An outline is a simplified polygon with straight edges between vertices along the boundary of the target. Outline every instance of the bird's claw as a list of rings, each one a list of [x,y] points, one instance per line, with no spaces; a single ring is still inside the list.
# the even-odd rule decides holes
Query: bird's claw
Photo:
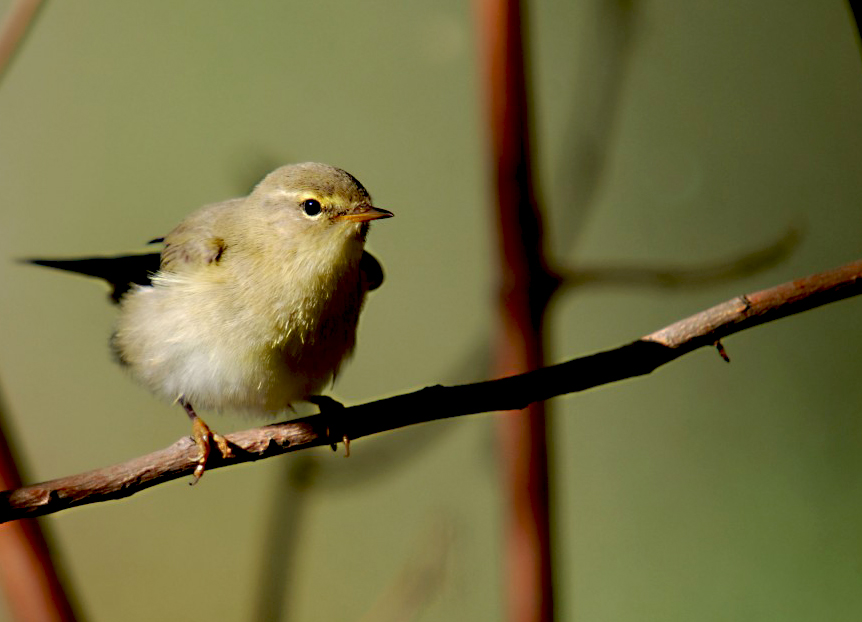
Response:
[[[331,421],[335,420],[340,423],[341,413],[345,408],[344,405],[331,397],[316,395],[308,397],[308,401],[318,406],[320,414],[327,418],[326,435],[330,442],[330,446],[333,451],[337,451],[337,442],[334,438]],[[350,437],[346,434],[342,434],[340,438],[345,447],[345,457],[350,457]]]
[[[194,478],[190,485],[196,484],[204,474],[211,450],[211,440],[215,442],[223,458],[228,458],[233,457],[233,453],[226,439],[220,434],[213,431],[198,415],[192,418],[192,437],[199,451],[193,476]]]

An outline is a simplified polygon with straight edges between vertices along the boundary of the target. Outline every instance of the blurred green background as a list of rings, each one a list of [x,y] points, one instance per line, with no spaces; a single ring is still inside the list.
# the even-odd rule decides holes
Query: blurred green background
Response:
[[[434,384],[482,379],[493,295],[486,134],[473,7],[453,0],[388,3],[182,2],[48,2],[0,88],[0,380],[12,417],[8,423],[32,482],[115,463],[166,446],[189,431],[181,409],[157,402],[112,363],[106,344],[115,312],[96,283],[14,262],[28,256],[71,256],[136,250],[204,203],[244,194],[257,177],[281,163],[319,159],[354,173],[396,218],[373,227],[369,247],[384,263],[388,281],[365,307],[356,355],[336,385],[333,395],[351,404]],[[594,287],[558,299],[551,311],[549,351],[555,362],[618,345],[727,298],[858,259],[862,249],[862,62],[849,10],[842,2],[556,1],[528,4],[538,165],[553,257],[562,264],[702,265],[767,245],[795,225],[805,231],[801,245],[784,264],[732,283],[681,291]],[[740,334],[725,342],[733,363],[727,366],[711,351],[699,351],[647,377],[551,402],[558,611],[560,620],[858,620],[862,615],[862,300],[850,300]],[[79,508],[44,519],[69,583],[88,620],[217,619],[366,620],[503,620],[501,514],[492,414],[407,429],[355,443],[349,461],[324,449],[209,473],[193,490],[180,480],[124,500]],[[256,424],[233,416],[209,414],[208,421],[224,432]]]

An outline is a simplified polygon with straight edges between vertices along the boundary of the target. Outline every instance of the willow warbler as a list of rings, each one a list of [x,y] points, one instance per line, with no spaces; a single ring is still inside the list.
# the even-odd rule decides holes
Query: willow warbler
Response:
[[[382,271],[377,261],[363,249],[371,220],[391,217],[393,213],[373,206],[367,190],[349,173],[323,163],[285,165],[266,176],[248,196],[208,205],[191,214],[165,237],[157,272],[148,279],[142,273],[155,264],[156,254],[76,260],[31,260],[36,263],[102,277],[114,284],[114,297],[120,301],[120,314],[111,342],[119,360],[139,382],[159,396],[181,404],[191,419],[199,453],[194,482],[202,476],[213,439],[225,456],[231,455],[227,443],[198,417],[193,406],[273,415],[298,401],[314,401],[353,350],[358,319],[366,293],[382,283]]]

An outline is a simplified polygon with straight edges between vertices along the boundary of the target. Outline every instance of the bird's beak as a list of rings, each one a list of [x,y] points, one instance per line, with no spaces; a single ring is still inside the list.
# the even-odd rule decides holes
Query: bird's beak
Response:
[[[391,212],[381,208],[377,208],[370,205],[359,205],[348,212],[339,215],[336,219],[360,223],[383,218],[388,218],[395,215]]]

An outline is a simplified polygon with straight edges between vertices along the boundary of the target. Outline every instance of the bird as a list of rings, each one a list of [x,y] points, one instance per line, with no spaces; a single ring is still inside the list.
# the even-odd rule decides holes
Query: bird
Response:
[[[162,244],[162,252],[72,259],[28,259],[30,263],[103,278],[112,286],[111,299],[119,303],[119,314],[110,342],[117,361],[142,385],[161,398],[181,405],[192,422],[192,435],[198,451],[192,484],[203,477],[213,441],[225,459],[233,454],[228,443],[199,417],[195,408],[273,415],[303,401],[324,405],[338,402],[319,394],[331,382],[354,349],[358,319],[367,293],[382,285],[383,273],[379,261],[364,249],[371,221],[392,217],[393,212],[374,206],[367,190],[352,174],[330,165],[308,162],[281,166],[263,178],[247,196],[207,205],[190,214],[166,236],[150,241]]]

